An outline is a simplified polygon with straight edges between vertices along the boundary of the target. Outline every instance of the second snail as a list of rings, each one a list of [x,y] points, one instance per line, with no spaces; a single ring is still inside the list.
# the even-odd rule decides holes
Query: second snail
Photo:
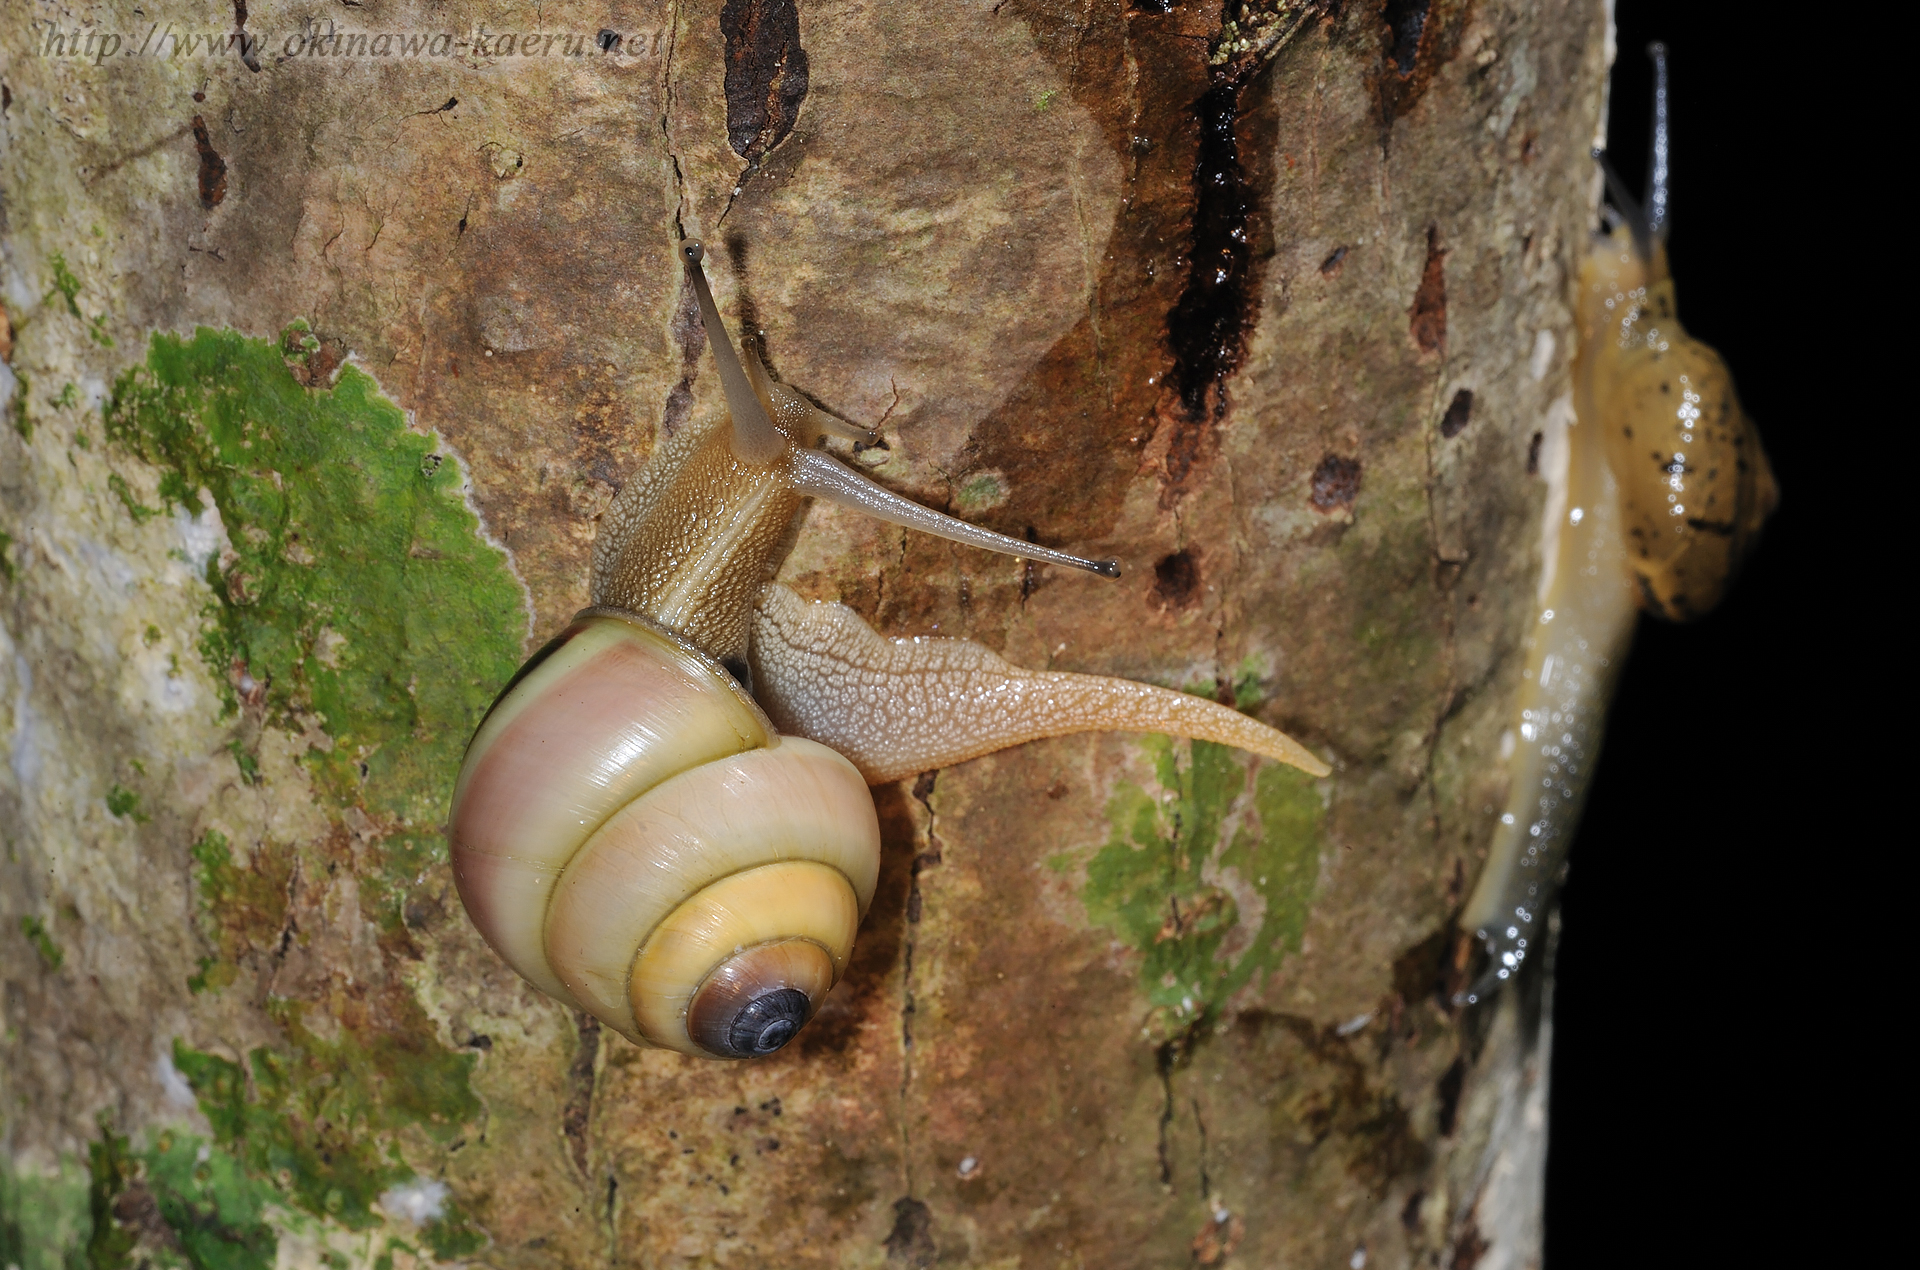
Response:
[[[1119,566],[1035,546],[957,520],[893,494],[818,448],[826,437],[869,438],[767,375],[750,347],[743,359],[728,338],[703,270],[703,245],[689,239],[678,248],[724,390],[726,412],[692,422],[663,445],[609,508],[595,544],[590,606],[516,674],[475,733],[456,786],[449,823],[453,869],[465,907],[490,945],[531,984],[636,1041],[720,1060],[765,1057],[792,1040],[842,974],[878,877],[881,833],[868,787],[1042,737],[1094,730],[1154,731],[1234,745],[1324,777],[1328,766],[1284,733],[1207,699],[1127,680],[1016,668],[971,640],[947,638],[883,639],[845,605],[807,603],[772,580],[809,496],[968,545],[1112,578]]]
[[[1542,524],[1542,568],[1515,724],[1508,800],[1493,829],[1486,862],[1458,926],[1479,940],[1487,963],[1461,1001],[1482,999],[1517,974],[1535,945],[1565,866],[1598,758],[1607,705],[1641,609],[1663,620],[1689,621],[1714,608],[1730,586],[1779,499],[1771,468],[1723,358],[1680,325],[1668,258],[1670,129],[1667,50],[1657,43],[1647,50],[1656,68],[1652,136],[1644,201],[1633,196],[1600,150],[1594,152],[1613,203],[1578,270],[1575,301],[1577,336],[1572,417],[1557,421],[1553,454],[1540,462],[1550,487]]]

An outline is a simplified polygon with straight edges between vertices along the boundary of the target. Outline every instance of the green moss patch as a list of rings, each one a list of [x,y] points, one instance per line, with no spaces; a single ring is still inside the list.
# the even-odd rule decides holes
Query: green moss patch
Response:
[[[276,1264],[277,1236],[266,1220],[275,1198],[270,1190],[248,1176],[232,1155],[194,1135],[165,1132],[143,1145],[115,1132],[103,1116],[98,1139],[88,1144],[84,1171],[69,1165],[53,1178],[17,1173],[0,1162],[0,1266],[34,1270],[268,1270]]]
[[[142,1155],[145,1184],[153,1197],[158,1216],[170,1230],[187,1264],[198,1270],[269,1270],[276,1264],[277,1236],[265,1219],[275,1195],[246,1172],[232,1154],[189,1134],[162,1133]]]
[[[1144,743],[1155,769],[1159,792],[1122,782],[1109,801],[1110,840],[1088,863],[1083,898],[1090,918],[1142,953],[1142,987],[1152,1007],[1147,1030],[1156,1041],[1178,1036],[1207,1022],[1229,996],[1298,950],[1316,884],[1325,810],[1310,777],[1287,766],[1263,765],[1249,783],[1247,758],[1234,748],[1195,740],[1184,764],[1172,738],[1150,737]]]
[[[28,914],[21,917],[19,923],[21,933],[34,948],[49,971],[58,971],[64,963],[64,955],[44,923],[37,915]]]
[[[414,1176],[390,1136],[410,1126],[445,1144],[481,1111],[469,1083],[474,1056],[448,1052],[438,1045],[424,1016],[416,1029],[386,1031],[367,1037],[345,1029],[329,1039],[307,1029],[300,1005],[281,1003],[278,1013],[293,1045],[291,1053],[263,1046],[250,1052],[244,1065],[176,1043],[173,1060],[194,1090],[221,1146],[231,1151],[257,1176],[269,1178],[296,1207],[357,1230],[378,1222],[374,1207],[381,1192]]]
[[[199,515],[210,498],[231,544],[207,565],[210,601],[198,647],[239,720],[229,747],[247,783],[264,780],[257,744],[261,724],[313,740],[304,757],[338,831],[298,847],[256,842],[240,861],[227,837],[209,830],[189,846],[198,927],[210,950],[188,983],[196,993],[249,983],[247,967],[306,929],[313,889],[296,883],[353,868],[363,911],[378,924],[390,967],[413,946],[402,917],[407,897],[446,860],[441,825],[465,743],[494,694],[517,668],[526,623],[520,587],[463,500],[461,470],[355,367],[320,366],[330,352],[298,322],[275,343],[203,328],[189,338],[156,334],[144,362],[121,375],[103,412],[109,441],[157,470],[157,478],[127,470],[110,488],[135,524],[163,511]],[[482,1111],[469,1083],[475,1056],[447,1050],[398,971],[314,1002],[267,999],[284,1039],[233,1061],[177,1045],[174,1061],[196,1093],[216,1137],[190,1171],[159,1147],[143,1166],[145,1181],[194,1266],[272,1264],[272,1238],[259,1216],[262,1197],[355,1230],[376,1224],[378,1195],[414,1175],[399,1149],[449,1145]],[[485,1240],[454,1208],[422,1236],[431,1246],[470,1252]],[[132,793],[115,789],[108,802],[115,815],[138,816]],[[175,1218],[223,1232],[195,1246]]]
[[[12,1162],[0,1156],[0,1267],[18,1266],[21,1270],[87,1270],[85,1248],[89,1231],[89,1189],[87,1173],[69,1164],[62,1172],[50,1177],[15,1171]]]
[[[460,471],[354,366],[343,367],[333,388],[309,389],[295,379],[282,345],[201,328],[191,340],[156,334],[146,361],[120,377],[104,413],[109,437],[161,469],[159,491],[166,504],[198,513],[201,488],[212,494],[233,547],[229,556],[208,566],[218,606],[201,651],[227,684],[229,707],[243,694],[261,693],[269,717],[298,733],[301,716],[317,716],[334,746],[312,758],[330,793],[405,821],[439,822],[464,745],[489,701],[519,662],[525,619],[519,587],[462,500]]]

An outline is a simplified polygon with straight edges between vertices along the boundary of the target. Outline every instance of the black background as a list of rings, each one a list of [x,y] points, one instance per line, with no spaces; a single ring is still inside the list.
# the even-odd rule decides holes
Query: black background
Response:
[[[1668,43],[1672,81],[1671,255],[1682,322],[1727,358],[1781,484],[1782,503],[1738,585],[1718,611],[1687,627],[1642,620],[1610,720],[1588,810],[1573,850],[1557,956],[1546,1213],[1549,1270],[1666,1265],[1830,1264],[1847,1242],[1865,1235],[1827,1202],[1864,1163],[1834,1140],[1846,1122],[1874,1124],[1870,1075],[1845,1070],[1879,1047],[1841,999],[1874,969],[1861,926],[1874,924],[1873,891],[1898,884],[1874,864],[1871,808],[1898,802],[1877,776],[1867,721],[1902,711],[1899,675],[1869,681],[1894,606],[1873,584],[1912,575],[1898,538],[1878,543],[1868,531],[1878,478],[1894,473],[1893,428],[1876,395],[1903,380],[1888,321],[1860,297],[1889,290],[1902,253],[1877,251],[1878,219],[1904,181],[1850,155],[1850,136],[1873,118],[1844,104],[1848,76],[1865,79],[1815,17],[1761,21],[1764,8],[1620,1],[1608,148],[1632,185],[1643,179],[1650,117],[1650,39]]]

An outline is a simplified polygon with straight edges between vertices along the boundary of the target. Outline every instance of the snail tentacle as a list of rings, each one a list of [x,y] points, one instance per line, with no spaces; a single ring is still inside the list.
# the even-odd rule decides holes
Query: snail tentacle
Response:
[[[751,350],[743,362],[727,336],[700,262],[704,250],[693,239],[681,244],[689,280],[696,294],[733,423],[729,450],[741,462],[755,467],[771,465],[784,454],[787,460],[781,478],[789,489],[904,527],[972,546],[1040,562],[1058,564],[1116,578],[1119,572],[1117,561],[1087,559],[1024,542],[960,520],[897,495],[810,446],[825,431],[871,440],[871,433],[853,428],[812,406],[789,388],[776,394],[776,386]],[[785,426],[777,428],[769,413],[770,404]]]
[[[772,417],[775,426],[798,446],[811,446],[824,436],[833,436],[853,441],[860,446],[874,445],[878,440],[878,431],[846,421],[821,409],[791,387],[771,378],[750,340],[743,343],[742,357],[750,383]]]
[[[1654,85],[1647,179],[1647,224],[1650,237],[1664,243],[1668,231],[1670,141],[1669,118],[1670,96],[1666,45],[1656,40],[1646,49],[1654,68]]]
[[[1038,546],[954,518],[895,494],[822,452],[807,450],[794,453],[789,460],[790,483],[796,491],[890,523],[962,544],[1038,562],[1063,565],[1108,577],[1119,577],[1119,564],[1112,559],[1094,560]]]
[[[705,249],[696,239],[682,242],[681,252],[690,285],[694,291],[732,420],[732,450],[742,462],[758,466],[773,463],[790,444],[773,425],[725,331],[701,262]]]
[[[1291,737],[1225,706],[1197,696],[1124,679],[1016,668],[976,642],[954,638],[884,639],[848,607],[835,603],[808,603],[782,585],[768,587],[756,612],[753,636],[754,675],[761,702],[781,731],[811,737],[846,756],[871,784],[884,783],[1039,738],[1100,730],[1160,732],[1232,745],[1324,777],[1331,769]]]

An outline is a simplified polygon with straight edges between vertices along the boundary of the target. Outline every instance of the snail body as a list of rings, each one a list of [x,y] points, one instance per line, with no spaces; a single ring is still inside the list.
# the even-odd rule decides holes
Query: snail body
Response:
[[[1577,274],[1573,409],[1555,463],[1542,459],[1550,485],[1543,534],[1544,563],[1515,728],[1510,793],[1490,842],[1487,862],[1458,922],[1488,953],[1488,967],[1461,999],[1480,1000],[1517,973],[1533,946],[1564,867],[1599,754],[1607,706],[1640,610],[1674,622],[1700,617],[1721,599],[1777,501],[1777,488],[1753,424],[1740,406],[1730,373],[1719,353],[1689,335],[1679,323],[1665,245],[1667,229],[1668,87],[1664,46],[1650,46],[1656,70],[1653,137],[1646,205],[1635,200],[1597,150],[1620,223],[1596,237]]]
[[[731,347],[702,269],[699,243],[680,247],[726,397],[727,414],[667,440],[608,510],[595,546],[590,607],[515,674],[475,733],[456,784],[448,825],[455,880],[480,934],[528,983],[636,1041],[709,1058],[755,1058],[778,1051],[812,1015],[845,968],[859,923],[873,898],[881,855],[878,820],[868,787],[1036,738],[1097,729],[1152,730],[1233,744],[1325,776],[1328,767],[1293,739],[1223,705],[1158,687],[1096,676],[1021,670],[966,639],[884,640],[844,605],[807,603],[772,581],[805,498],[815,497],[973,546],[1116,577],[1117,564],[1072,556],[974,527],[890,493],[816,447],[825,436],[871,436],[823,412]]]

